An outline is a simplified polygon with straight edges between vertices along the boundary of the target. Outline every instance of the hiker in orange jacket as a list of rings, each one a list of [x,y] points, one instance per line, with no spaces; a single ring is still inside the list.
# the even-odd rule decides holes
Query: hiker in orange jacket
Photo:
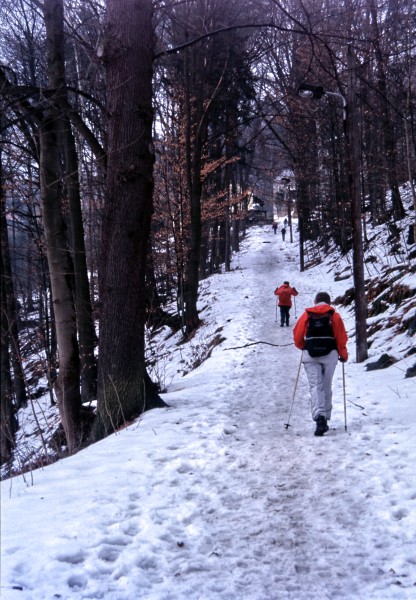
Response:
[[[338,360],[345,363],[348,359],[347,342],[348,338],[342,318],[330,304],[330,295],[325,292],[319,292],[315,298],[315,306],[306,309],[297,322],[293,331],[294,342],[296,347],[302,351],[302,361],[309,381],[311,399],[312,417],[316,424],[315,436],[322,436],[329,428],[327,422],[331,419],[332,403],[332,380]]]
[[[288,281],[285,281],[284,284],[277,288],[274,292],[275,295],[278,296],[278,305],[280,309],[281,327],[285,325],[289,327],[290,309],[292,305],[291,297],[299,295],[296,288],[290,286]]]

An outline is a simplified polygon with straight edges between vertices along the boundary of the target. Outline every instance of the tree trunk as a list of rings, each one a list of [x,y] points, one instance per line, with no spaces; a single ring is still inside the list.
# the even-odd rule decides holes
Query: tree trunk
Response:
[[[63,195],[68,198],[69,214],[69,234],[71,241],[71,256],[73,265],[74,283],[74,300],[76,312],[76,322],[79,341],[81,376],[81,394],[83,401],[88,402],[96,393],[96,367],[94,353],[95,330],[93,321],[86,259],[83,221],[82,216],[78,169],[78,159],[70,121],[67,113],[69,106],[66,88],[66,82],[64,48],[63,4],[61,0],[48,0],[45,4],[45,20],[47,28],[50,52],[49,57],[49,86],[54,89],[54,100],[59,120],[57,124],[58,145],[62,149],[63,169],[63,180],[64,184]]]
[[[357,98],[355,64],[355,58],[352,48],[348,45],[348,59],[349,79],[347,108],[348,106],[348,137],[349,159],[349,171],[351,202],[351,215],[353,231],[353,274],[355,293],[355,321],[356,343],[356,357],[358,363],[368,359],[368,351],[366,321],[367,317],[367,305],[365,291],[364,266],[364,258],[362,234],[360,180],[357,121],[356,106]]]
[[[14,446],[16,428],[16,423],[14,414],[13,395],[10,365],[9,342],[9,328],[7,315],[8,309],[7,304],[5,279],[3,275],[3,243],[1,246],[1,265],[2,269],[1,284],[1,303],[0,307],[1,313],[1,357],[0,370],[1,379],[0,416],[0,464],[2,465],[11,458],[12,450]]]
[[[231,242],[230,219],[230,214],[228,205],[227,204],[226,209],[225,218],[225,271],[230,273],[231,269]]]
[[[107,435],[124,423],[138,416],[146,409],[164,405],[146,371],[145,358],[146,289],[145,284],[146,265],[152,210],[154,151],[152,141],[152,80],[154,35],[152,21],[152,2],[148,0],[107,0],[107,45],[105,49],[107,76],[109,126],[108,132],[107,192],[105,201],[99,286],[101,303],[99,352],[97,417],[93,427],[93,439],[97,440]]]
[[[68,446],[68,450],[71,454],[78,449],[81,442],[81,420],[80,371],[74,299],[74,291],[72,285],[73,266],[69,250],[67,233],[62,214],[62,175],[60,158],[61,116],[52,102],[48,111],[45,115],[39,128],[41,204],[51,285],[59,358],[59,372],[55,387],[58,406]],[[44,13],[47,36],[47,44],[49,87],[54,93],[58,93],[64,82],[62,70],[64,50],[63,29],[63,7],[62,0],[44,0]]]
[[[414,216],[413,229],[413,240],[416,240],[416,198],[415,183],[412,176],[412,146],[410,142],[409,123],[411,115],[411,78],[409,77],[406,106],[406,113],[404,117],[404,127],[406,146],[406,156],[407,170],[409,182],[413,203]],[[412,239],[410,234],[410,239]]]
[[[304,246],[305,237],[304,228],[304,200],[307,196],[305,188],[305,184],[304,180],[300,177],[296,192],[296,200],[298,216],[299,243],[299,269],[302,273],[305,269]]]
[[[79,341],[81,372],[81,395],[83,402],[89,402],[96,394],[96,363],[94,353],[95,331],[93,319],[87,268],[84,233],[79,185],[77,153],[69,119],[65,117],[63,125],[63,140],[66,192],[69,202],[70,226],[72,258],[74,266],[76,316]]]
[[[190,205],[190,241],[184,286],[184,309],[185,331],[189,337],[200,324],[197,307],[202,229],[201,218],[201,199],[202,191],[201,174],[202,146],[201,139],[205,130],[205,122],[200,95],[196,103],[200,109],[197,115],[193,115],[189,70],[187,50],[185,60],[185,96],[186,128],[186,167]],[[199,127],[194,131],[193,121],[199,116]]]

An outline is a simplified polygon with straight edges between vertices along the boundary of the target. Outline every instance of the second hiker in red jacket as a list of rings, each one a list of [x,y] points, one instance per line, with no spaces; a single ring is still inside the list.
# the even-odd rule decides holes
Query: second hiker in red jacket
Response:
[[[292,303],[291,297],[299,295],[296,288],[290,286],[288,281],[285,281],[284,284],[277,288],[274,292],[275,295],[278,296],[278,305],[280,309],[281,327],[285,326],[283,325],[289,326],[290,310]]]

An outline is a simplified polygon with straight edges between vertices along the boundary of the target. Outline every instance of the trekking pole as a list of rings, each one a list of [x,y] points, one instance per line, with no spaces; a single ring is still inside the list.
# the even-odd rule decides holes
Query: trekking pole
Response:
[[[294,305],[295,315],[295,319],[297,318],[296,307],[296,300],[294,296]]]
[[[342,363],[343,384],[343,388],[344,406],[344,422],[345,430],[347,433],[347,423],[346,404],[346,395],[345,376],[345,372],[344,363]]]
[[[286,430],[289,428],[290,424],[290,420],[293,406],[297,387],[302,361],[302,353],[301,356],[298,369],[294,387],[292,400],[289,414],[287,422],[285,425]]]

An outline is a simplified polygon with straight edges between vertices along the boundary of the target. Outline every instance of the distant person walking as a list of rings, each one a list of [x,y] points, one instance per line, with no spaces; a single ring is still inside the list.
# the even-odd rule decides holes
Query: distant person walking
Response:
[[[286,228],[284,226],[281,231],[282,237],[283,242],[285,239],[286,232]]]
[[[273,230],[275,235],[276,235],[278,225],[276,221],[274,221],[272,225]]]
[[[312,417],[316,424],[315,436],[322,436],[329,429],[328,422],[331,418],[332,404],[332,380],[338,360],[345,363],[348,359],[347,344],[348,337],[341,317],[330,304],[330,295],[325,292],[318,292],[315,298],[315,305],[305,310],[294,327],[293,334],[295,346],[302,351],[302,360],[307,376],[310,388]]]
[[[288,220],[286,217],[284,220],[284,226],[286,227],[288,224]]]
[[[296,288],[290,286],[288,281],[285,281],[284,284],[277,288],[274,292],[275,295],[278,296],[278,305],[280,309],[280,313],[281,327],[285,326],[283,325],[289,326],[290,310],[292,303],[291,297],[299,295]]]

